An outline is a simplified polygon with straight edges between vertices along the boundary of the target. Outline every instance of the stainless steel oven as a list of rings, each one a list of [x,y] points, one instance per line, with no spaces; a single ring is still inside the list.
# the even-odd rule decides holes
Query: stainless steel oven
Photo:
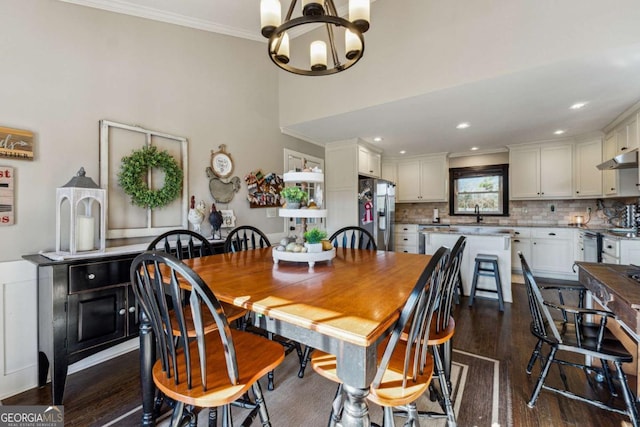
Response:
[[[598,232],[592,231],[585,231],[583,235],[584,262],[602,262],[602,234]]]

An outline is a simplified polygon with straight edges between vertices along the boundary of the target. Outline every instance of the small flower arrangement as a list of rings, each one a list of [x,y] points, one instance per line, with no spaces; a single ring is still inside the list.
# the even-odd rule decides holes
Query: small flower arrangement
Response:
[[[307,193],[297,186],[291,186],[289,187],[285,187],[280,193],[282,198],[289,202],[296,202],[300,203],[305,201],[307,197]]]
[[[327,233],[323,230],[321,230],[317,228],[314,228],[309,230],[304,233],[304,238],[306,242],[312,244],[319,243],[324,239],[326,239],[327,235]]]

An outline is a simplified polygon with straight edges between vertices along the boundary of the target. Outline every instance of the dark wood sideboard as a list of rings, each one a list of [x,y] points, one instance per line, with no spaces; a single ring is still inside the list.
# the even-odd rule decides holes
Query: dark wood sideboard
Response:
[[[139,312],[129,280],[129,269],[132,261],[144,248],[136,251],[108,252],[98,255],[56,261],[39,254],[26,255],[22,258],[37,264],[38,286],[38,387],[46,386],[49,370],[51,373],[52,401],[54,405],[62,405],[68,365],[91,355],[136,337],[139,331]],[[222,252],[223,242],[213,242],[215,252]]]

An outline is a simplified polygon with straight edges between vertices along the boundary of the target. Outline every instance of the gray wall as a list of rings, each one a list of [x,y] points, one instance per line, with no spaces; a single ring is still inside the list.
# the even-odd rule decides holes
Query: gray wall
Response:
[[[4,61],[0,71],[0,125],[29,130],[35,133],[35,158],[32,162],[0,158],[0,166],[15,167],[16,225],[0,227],[0,261],[17,260],[24,254],[55,249],[55,189],[65,184],[82,165],[97,183],[99,176],[98,121],[103,118],[189,138],[189,193],[211,204],[205,168],[209,165],[211,150],[225,143],[235,162],[234,175],[241,177],[255,169],[282,172],[284,147],[324,158],[323,148],[281,134],[278,125],[278,71],[266,57],[265,44],[49,0],[1,0],[0,52]],[[234,209],[239,224],[253,223],[268,232],[282,232],[284,220],[277,218],[267,219],[265,209],[249,209],[244,185],[231,203],[217,208]]]

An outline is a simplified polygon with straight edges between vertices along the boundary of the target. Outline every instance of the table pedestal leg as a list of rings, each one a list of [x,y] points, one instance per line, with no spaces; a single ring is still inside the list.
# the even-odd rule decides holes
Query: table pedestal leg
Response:
[[[345,396],[344,405],[340,425],[342,427],[370,427],[370,420],[366,398],[369,393],[369,388],[362,389],[343,384],[343,389]]]

